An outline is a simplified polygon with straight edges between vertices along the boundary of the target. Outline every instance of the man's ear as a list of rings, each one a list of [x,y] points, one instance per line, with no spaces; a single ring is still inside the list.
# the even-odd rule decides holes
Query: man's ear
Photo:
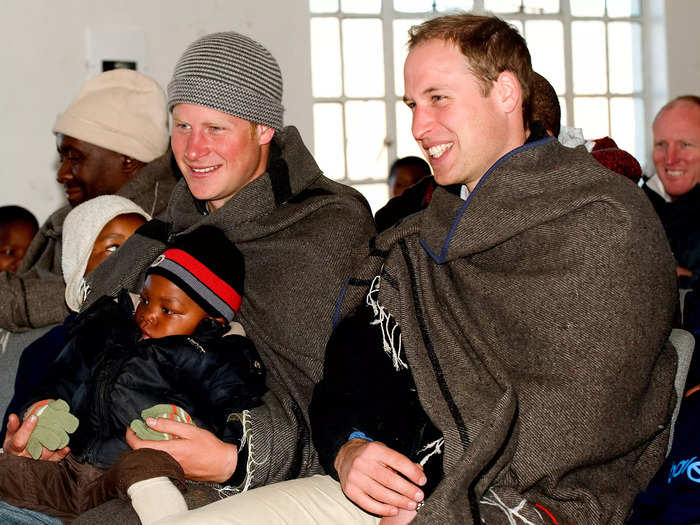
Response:
[[[522,92],[520,83],[515,74],[509,71],[502,71],[494,83],[495,95],[504,112],[511,113],[514,111],[521,111],[522,105]]]
[[[275,132],[274,128],[261,124],[257,124],[256,129],[256,134],[258,138],[259,145],[269,144],[273,137]]]

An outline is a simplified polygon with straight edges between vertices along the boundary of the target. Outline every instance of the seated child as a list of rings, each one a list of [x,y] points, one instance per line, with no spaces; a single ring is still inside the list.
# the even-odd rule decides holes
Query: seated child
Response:
[[[65,298],[69,309],[76,313],[80,308],[86,293],[84,277],[109,255],[113,253],[142,225],[152,217],[129,199],[115,195],[105,195],[88,200],[71,210],[63,223],[63,245],[61,260],[63,275],[66,282]],[[70,314],[66,324],[58,325],[34,340],[20,339],[16,334],[8,345],[1,361],[4,384],[0,386],[0,409],[5,410],[0,433],[0,442],[3,442],[9,414],[20,410],[16,399],[25,396],[44,380],[48,369],[45,364],[52,362],[65,343],[66,328],[76,314]],[[17,374],[24,379],[16,383]]]
[[[35,235],[38,230],[38,223],[33,214],[24,208],[19,206],[2,206],[0,209],[0,271],[18,272],[17,271],[26,251]]]
[[[38,457],[48,449],[62,449],[70,438],[70,453],[62,462],[36,461],[28,457],[0,455],[0,498],[8,503],[71,520],[88,509],[114,497],[130,498],[143,523],[154,522],[160,512],[170,513],[187,509],[181,496],[175,506],[142,504],[139,489],[149,490],[152,480],[169,486],[168,478],[184,483],[183,469],[168,454],[150,449],[131,451],[125,440],[125,431],[130,425],[143,439],[154,433],[139,421],[154,406],[157,413],[166,405],[183,421],[191,415],[196,424],[206,428],[228,443],[238,443],[242,437],[239,423],[226,421],[229,414],[258,406],[265,390],[263,366],[252,343],[243,336],[226,333],[240,306],[244,272],[243,254],[217,229],[205,225],[194,231],[177,237],[173,245],[164,251],[146,272],[147,277],[136,312],[126,291],[121,291],[117,300],[103,296],[75,319],[68,331],[68,342],[52,365],[52,379],[22,402],[27,415],[43,410],[24,454]],[[72,420],[63,399],[80,422]],[[10,424],[16,429],[18,422],[13,414]],[[32,443],[36,433],[38,444]]]

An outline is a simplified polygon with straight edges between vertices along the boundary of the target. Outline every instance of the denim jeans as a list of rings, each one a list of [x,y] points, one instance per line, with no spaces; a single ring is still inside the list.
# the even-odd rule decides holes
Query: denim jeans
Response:
[[[0,523],[7,525],[63,525],[59,519],[46,515],[42,513],[13,506],[0,500]]]

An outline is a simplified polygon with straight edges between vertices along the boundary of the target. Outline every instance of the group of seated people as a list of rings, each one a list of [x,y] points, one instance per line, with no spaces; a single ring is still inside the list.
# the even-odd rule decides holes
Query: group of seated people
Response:
[[[19,206],[0,208],[0,344],[14,387],[5,401],[0,460],[0,522],[57,524],[322,523],[374,524],[439,523],[546,524],[697,523],[700,519],[694,430],[700,371],[691,363],[684,401],[676,399],[677,353],[669,339],[672,327],[699,330],[697,298],[700,167],[700,98],[681,96],[664,106],[654,120],[654,175],[639,187],[640,165],[608,137],[591,142],[561,127],[558,100],[547,80],[533,72],[527,45],[516,29],[496,17],[456,13],[427,21],[409,30],[404,101],[413,114],[412,133],[429,164],[413,157],[395,162],[389,175],[394,197],[373,217],[365,199],[356,190],[325,178],[295,127],[283,124],[282,76],[275,58],[253,38],[231,31],[205,35],[189,45],[178,60],[166,93],[150,78],[131,70],[110,70],[89,80],[53,125],[61,164],[57,175],[69,201],[41,226]]]

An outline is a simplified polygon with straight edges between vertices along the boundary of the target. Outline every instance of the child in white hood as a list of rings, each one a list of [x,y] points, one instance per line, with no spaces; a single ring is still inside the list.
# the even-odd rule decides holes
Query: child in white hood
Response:
[[[74,208],[66,217],[63,227],[63,240],[62,269],[66,285],[65,297],[68,307],[75,312],[79,310],[88,292],[84,277],[120,246],[143,224],[151,219],[150,215],[132,201],[118,195],[106,195],[91,199]]]

